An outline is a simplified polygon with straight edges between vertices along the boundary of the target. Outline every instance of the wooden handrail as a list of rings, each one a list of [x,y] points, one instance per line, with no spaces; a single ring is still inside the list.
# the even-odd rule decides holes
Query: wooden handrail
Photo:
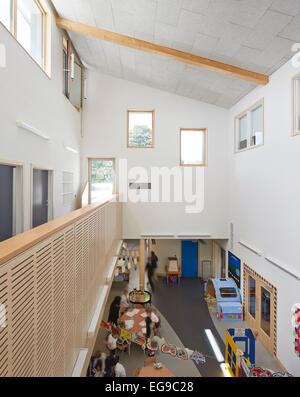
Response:
[[[116,200],[117,196],[113,195],[99,202],[74,211],[68,214],[53,220],[47,223],[18,235],[0,243],[0,265],[2,265],[35,245],[68,226],[85,216],[91,213],[96,209],[101,207],[112,201]]]

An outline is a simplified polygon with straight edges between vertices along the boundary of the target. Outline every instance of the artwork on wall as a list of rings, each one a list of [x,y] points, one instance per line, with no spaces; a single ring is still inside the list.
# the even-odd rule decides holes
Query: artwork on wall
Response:
[[[241,268],[241,260],[234,255],[229,251],[228,252],[228,276],[233,279],[236,283],[239,289],[241,288],[240,282]]]
[[[294,342],[295,348],[295,352],[298,357],[300,357],[300,303],[293,305],[292,312],[292,324],[295,338]]]

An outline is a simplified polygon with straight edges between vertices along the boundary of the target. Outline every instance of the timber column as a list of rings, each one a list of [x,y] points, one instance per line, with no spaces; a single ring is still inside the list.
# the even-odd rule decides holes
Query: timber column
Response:
[[[140,242],[140,252],[139,271],[139,284],[140,290],[144,292],[145,288],[145,240],[141,239]]]

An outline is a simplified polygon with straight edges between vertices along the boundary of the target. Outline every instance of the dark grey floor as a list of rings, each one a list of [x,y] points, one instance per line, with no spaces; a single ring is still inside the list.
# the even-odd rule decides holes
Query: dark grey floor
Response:
[[[186,348],[195,349],[207,356],[206,363],[197,365],[199,371],[203,377],[218,377],[223,376],[222,372],[205,334],[204,329],[211,329],[212,332],[224,356],[225,356],[225,345],[214,325],[211,319],[204,297],[203,289],[204,285],[201,280],[193,278],[181,278],[181,285],[165,285],[161,279],[155,283],[155,290],[152,296],[152,302],[164,316],[177,334]]]

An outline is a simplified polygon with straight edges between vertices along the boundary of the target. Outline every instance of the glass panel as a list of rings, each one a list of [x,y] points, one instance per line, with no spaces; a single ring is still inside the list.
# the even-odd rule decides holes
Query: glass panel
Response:
[[[250,145],[252,146],[259,145],[263,143],[263,107],[264,106],[260,105],[259,106],[252,110],[251,113],[251,126]]]
[[[254,318],[256,317],[256,281],[250,276],[249,275],[248,284],[248,310],[250,315]]]
[[[74,63],[74,79],[70,78],[70,99],[71,103],[79,107],[81,107],[82,86],[82,71],[81,66],[80,66],[76,63]]]
[[[114,160],[98,159],[91,159],[90,162],[90,172],[91,194],[91,202],[92,204],[112,194],[114,185]]]
[[[0,20],[8,30],[12,31],[12,0],[1,0],[0,3]]]
[[[247,114],[246,114],[238,119],[238,130],[239,134],[238,135],[239,139],[238,144],[238,150],[241,150],[247,148],[248,145],[247,140]]]
[[[63,85],[63,91],[65,96],[67,96],[68,92],[68,57],[67,50],[63,49]]]
[[[205,134],[204,130],[181,130],[181,165],[205,165]]]
[[[293,132],[299,132],[300,130],[300,78],[296,78],[294,81],[294,102],[295,110],[294,108],[295,126],[295,131]]]
[[[233,288],[220,288],[220,293],[222,298],[233,298],[237,297],[237,293],[235,289]]]
[[[270,296],[270,292],[265,289],[266,288],[261,287],[261,327],[268,336],[270,336],[270,313],[271,307]]]
[[[20,43],[25,49],[36,61],[41,67],[43,63],[43,13],[34,0],[18,0],[17,5],[17,38]]]
[[[153,143],[152,141],[153,125],[153,112],[129,112],[129,138],[128,136],[129,141],[128,143],[129,147],[152,147]]]

